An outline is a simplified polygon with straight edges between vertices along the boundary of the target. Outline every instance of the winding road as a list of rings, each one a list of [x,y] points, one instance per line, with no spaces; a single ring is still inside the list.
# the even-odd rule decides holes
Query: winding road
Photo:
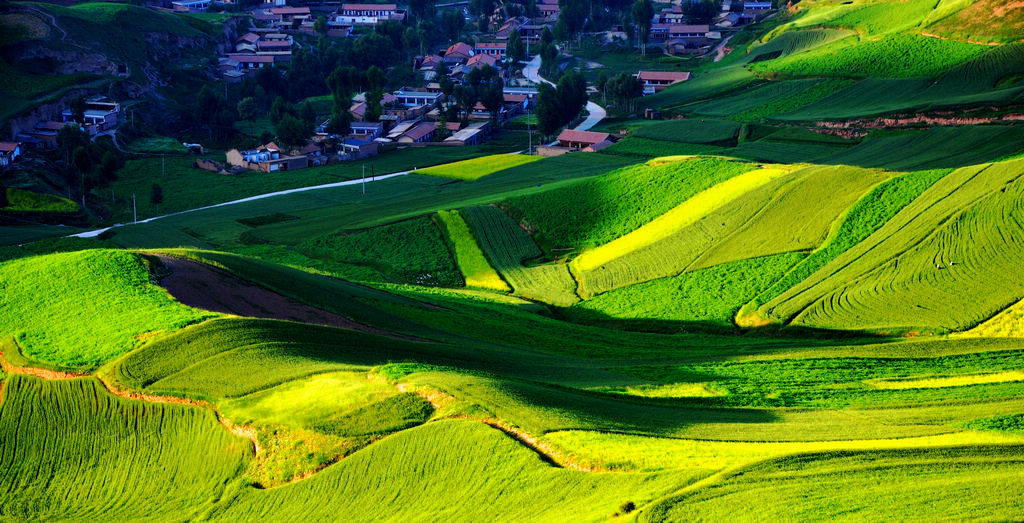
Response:
[[[250,202],[284,195],[324,189],[356,185],[364,183],[372,183],[409,174],[416,171],[408,170],[389,174],[378,175],[371,179],[367,180],[361,178],[339,182],[331,183],[272,192],[220,203],[148,218],[134,223],[119,223],[108,227],[70,235],[72,237],[91,238],[111,229],[137,223],[147,223],[169,217],[210,209]]]
[[[587,118],[573,129],[583,131],[589,130],[607,116],[604,108],[592,101],[588,101],[586,107],[589,114]],[[556,85],[539,75],[539,70],[541,59],[538,54],[524,66],[523,71],[524,76],[529,80],[535,83],[543,82],[552,85]]]

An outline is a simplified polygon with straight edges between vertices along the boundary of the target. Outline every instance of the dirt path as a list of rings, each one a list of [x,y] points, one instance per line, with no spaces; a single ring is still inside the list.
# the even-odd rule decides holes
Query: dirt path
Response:
[[[253,446],[254,455],[260,453],[261,448],[254,428],[235,424],[223,416],[217,408],[211,403],[182,397],[154,395],[128,391],[120,389],[98,376],[86,373],[65,372],[33,367],[15,366],[6,360],[2,352],[0,352],[0,367],[7,375],[26,375],[52,381],[57,381],[91,377],[97,378],[109,393],[120,398],[151,403],[176,404],[185,405],[213,410],[219,422],[227,430],[235,435],[249,440]]]
[[[728,53],[732,51],[733,48],[727,47],[728,42],[732,39],[735,34],[733,34],[722,40],[716,49],[716,54],[713,60],[714,62],[718,62],[722,60]]]
[[[174,298],[186,305],[206,310],[239,316],[283,320],[350,329],[398,338],[422,341],[426,340],[374,328],[285,296],[224,271],[189,259],[160,255],[159,258],[172,273],[160,280],[160,285],[167,289]]]

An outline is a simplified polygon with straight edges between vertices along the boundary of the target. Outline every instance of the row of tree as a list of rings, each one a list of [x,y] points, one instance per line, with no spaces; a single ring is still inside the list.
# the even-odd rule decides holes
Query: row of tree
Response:
[[[550,136],[560,129],[568,124],[578,117],[588,101],[587,87],[585,78],[577,72],[573,71],[562,76],[555,87],[547,83],[541,83],[538,88],[538,95],[536,109],[538,129],[543,135]]]

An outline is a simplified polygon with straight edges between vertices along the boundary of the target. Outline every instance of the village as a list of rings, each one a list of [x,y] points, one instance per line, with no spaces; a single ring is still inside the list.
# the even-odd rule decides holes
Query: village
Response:
[[[369,158],[398,147],[460,147],[481,145],[512,122],[529,134],[527,154],[554,156],[576,151],[593,152],[613,144],[619,137],[607,132],[592,132],[588,129],[597,122],[581,123],[579,110],[555,120],[556,133],[537,127],[545,109],[537,99],[550,82],[540,74],[560,76],[573,73],[565,70],[567,40],[560,48],[554,34],[563,33],[561,8],[555,0],[540,0],[532,17],[522,14],[501,19],[497,8],[487,31],[461,32],[459,39],[431,52],[410,55],[409,64],[414,82],[389,90],[354,89],[346,113],[310,115],[311,132],[301,140],[270,135],[257,146],[224,148],[223,160],[208,157],[196,160],[195,167],[221,173],[289,171]],[[216,59],[216,72],[224,86],[249,82],[268,69],[289,71],[297,53],[304,53],[318,39],[353,39],[384,27],[401,26],[410,20],[410,12],[393,3],[291,5],[281,0],[248,9],[246,22],[235,26],[238,33]],[[722,35],[766,16],[774,6],[767,0],[724,1],[709,24],[695,24],[686,13],[687,2],[660,7],[647,22],[631,28],[615,23],[593,36],[607,42],[635,42],[637,53],[660,52],[667,56],[705,56],[728,43]],[[119,102],[103,96],[90,96],[52,109],[49,118],[36,118],[33,126],[12,125],[12,141],[0,142],[0,168],[11,164],[28,150],[57,148],[60,130],[70,124],[93,138],[116,135],[119,122],[134,117]],[[628,78],[627,96],[647,96],[692,78],[688,70],[636,70],[619,74]],[[154,8],[183,13],[203,13],[233,5],[201,0],[177,0]],[[584,82],[580,111],[587,98],[600,99],[605,86]],[[218,149],[187,142],[182,146],[192,154]],[[455,4],[462,16],[469,15],[465,4]],[[658,112],[647,111],[642,117],[659,118]],[[500,89],[485,98],[484,90]]]

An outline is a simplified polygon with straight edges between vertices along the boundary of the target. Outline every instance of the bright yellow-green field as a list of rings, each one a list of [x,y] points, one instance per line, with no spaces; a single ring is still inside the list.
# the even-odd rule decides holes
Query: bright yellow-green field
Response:
[[[990,319],[967,331],[954,335],[958,337],[993,337],[1024,338],[1024,301],[1020,301],[1004,310]]]
[[[661,438],[621,434],[571,430],[548,433],[544,439],[561,449],[572,449],[566,452],[582,463],[616,469],[649,471],[679,469],[701,469],[712,471],[727,469],[763,460],[796,454],[843,450],[879,450],[908,449],[962,445],[1004,444],[1024,442],[1024,438],[993,432],[969,431],[927,436],[887,439],[874,439],[835,441],[786,442],[743,442]]]
[[[715,397],[722,396],[725,394],[706,383],[672,383],[663,385],[648,385],[630,386],[622,388],[617,388],[603,389],[609,392],[624,394],[634,396],[662,398],[684,398]]]
[[[790,172],[790,169],[773,166],[738,175],[701,192],[636,230],[597,248],[585,251],[572,262],[574,269],[581,271],[593,270],[612,260],[654,243],[671,235],[680,229],[694,223],[701,218],[748,192]],[[663,163],[668,158],[658,159]]]
[[[887,379],[869,380],[865,382],[874,388],[896,390],[927,388],[940,388],[1024,381],[1024,371],[1014,371],[945,377],[922,378],[916,379]]]
[[[500,171],[539,160],[542,157],[517,154],[501,154],[481,157],[427,168],[415,171],[418,174],[422,174],[449,178],[467,181],[472,181]]]
[[[465,279],[466,286],[470,287],[507,292],[511,290],[489,263],[479,247],[468,226],[457,210],[450,211],[438,211],[438,217],[444,225],[449,239],[454,249],[457,263]]]

